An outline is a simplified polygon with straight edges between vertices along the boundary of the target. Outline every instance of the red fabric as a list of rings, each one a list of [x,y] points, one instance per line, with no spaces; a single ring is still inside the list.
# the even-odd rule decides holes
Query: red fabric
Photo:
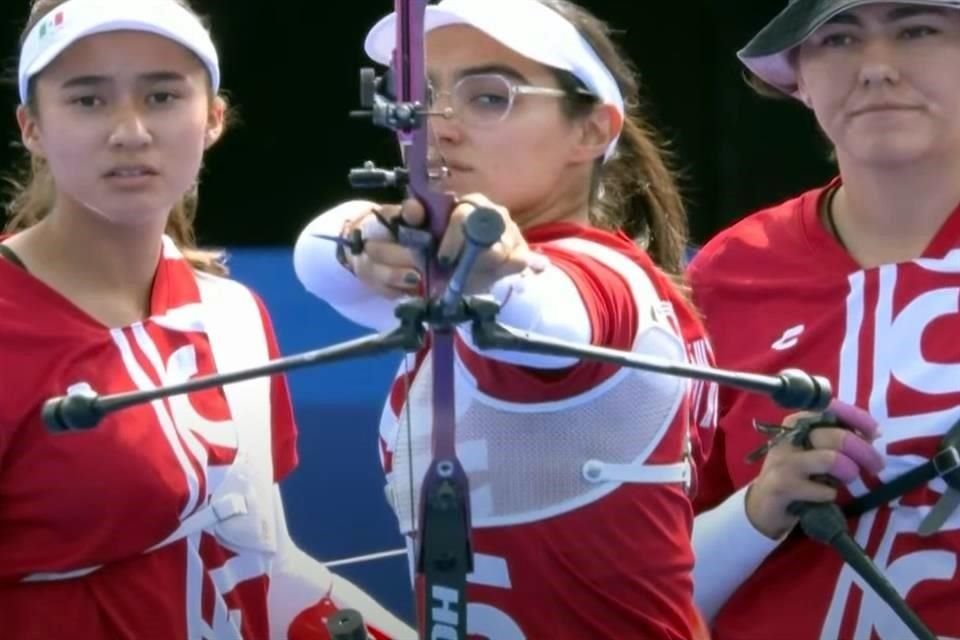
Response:
[[[325,598],[314,605],[304,610],[294,618],[290,625],[286,640],[331,640],[326,624],[328,619],[341,609],[331,598]],[[370,640],[392,640],[389,636],[369,624],[369,621],[365,620],[365,627]]]
[[[136,389],[135,370],[155,384],[186,370],[174,353],[195,355],[197,375],[215,373],[206,333],[168,329],[154,320],[175,309],[183,312],[200,297],[186,261],[165,259],[159,263],[151,298],[151,317],[143,323],[139,341],[135,326],[109,331],[62,296],[10,262],[0,259],[0,477],[0,633],[5,640],[25,638],[181,638],[187,635],[188,601],[209,622],[217,598],[241,613],[244,638],[267,638],[266,574],[242,581],[227,593],[219,593],[210,575],[234,555],[205,535],[199,546],[199,559],[190,560],[184,539],[146,555],[142,552],[174,531],[190,499],[186,475],[199,476],[199,492],[233,460],[235,448],[213,444],[185,423],[171,438],[158,417],[160,409],[180,425],[186,412],[229,426],[229,410],[219,389],[193,393],[177,407],[169,400],[113,413],[93,430],[53,435],[41,422],[40,409],[45,399],[64,394],[70,386],[84,381],[101,395]],[[272,435],[275,476],[279,481],[296,466],[296,432],[288,390],[282,377],[272,381]],[[65,581],[19,583],[21,577],[38,572],[62,572],[97,565],[106,566],[87,576]],[[272,357],[278,356],[277,345],[263,305],[259,306]],[[117,346],[125,341],[131,347],[132,361],[125,364]],[[155,351],[168,371],[158,371],[149,352]],[[184,453],[179,461],[172,442]],[[186,446],[193,437],[198,447]]]
[[[474,528],[473,547],[478,567],[468,588],[468,618],[470,638],[643,638],[647,640],[674,640],[706,637],[692,601],[690,534],[693,514],[689,498],[679,485],[627,484],[591,503],[551,517],[516,525]],[[590,317],[594,344],[630,350],[644,320],[624,276],[592,257],[547,243],[564,238],[580,238],[615,250],[641,267],[661,299],[673,303],[682,333],[690,345],[703,338],[701,327],[665,276],[655,269],[649,258],[624,236],[573,224],[549,224],[527,232],[531,247],[544,253],[573,280]],[[535,370],[482,358],[460,343],[457,353],[480,391],[497,400],[517,404],[571,399],[594,390],[616,371],[611,365],[584,363],[554,371]],[[681,459],[692,408],[686,401],[648,459],[649,463],[675,463]],[[402,367],[390,397],[389,412],[401,422],[405,387]],[[707,452],[713,429],[707,427],[702,439],[695,433],[695,451]],[[384,439],[384,465],[389,472],[392,459]]]
[[[925,251],[925,260],[862,270],[821,225],[817,208],[824,189],[816,189],[751,216],[715,238],[699,252],[689,271],[695,300],[702,311],[720,367],[770,374],[792,366],[829,378],[837,398],[871,411],[885,437],[877,446],[887,459],[884,481],[908,470],[934,451],[941,436],[960,416],[960,377],[954,372],[960,357],[958,299],[960,295],[960,211],[954,212]],[[786,540],[735,594],[717,616],[713,631],[715,640],[748,640],[784,637],[784,628],[795,638],[904,638],[909,634],[876,596],[853,585],[837,553],[796,533]],[[851,530],[926,623],[938,634],[960,638],[960,619],[949,604],[960,588],[957,554],[960,549],[960,521],[955,515],[939,534],[924,539],[915,533],[921,518],[940,495],[929,486],[907,496],[895,511],[886,506],[849,524]],[[765,439],[751,427],[753,419],[777,423],[787,412],[763,396],[726,389],[721,393],[719,440],[704,471],[697,507],[701,511],[718,503],[756,477],[762,463],[748,464],[744,457]],[[865,476],[852,491],[859,493],[880,480]]]
[[[630,350],[638,327],[637,311],[626,282],[620,274],[593,258],[539,243],[536,248],[547,257],[573,281],[584,303],[591,325],[593,345]],[[559,400],[584,393],[600,384],[619,370],[616,365],[586,361],[582,361],[570,368],[557,370],[538,370],[510,365],[482,357],[458,342],[458,355],[476,378],[478,386],[483,392],[507,401],[520,402]],[[504,379],[511,380],[510,384],[503,384]]]

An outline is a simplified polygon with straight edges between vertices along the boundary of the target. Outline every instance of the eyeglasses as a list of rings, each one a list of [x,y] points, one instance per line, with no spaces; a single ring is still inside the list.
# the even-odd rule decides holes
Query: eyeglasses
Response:
[[[565,97],[567,92],[558,88],[541,87],[518,84],[501,74],[477,74],[465,76],[456,82],[450,91],[436,91],[432,85],[428,85],[427,97],[428,103],[427,107],[433,114],[449,118],[455,115],[465,124],[486,127],[502,122],[509,115],[517,95],[530,95],[552,97]],[[438,98],[445,95],[450,99],[449,107],[435,111]],[[580,94],[591,97],[594,95],[584,90],[577,90]]]

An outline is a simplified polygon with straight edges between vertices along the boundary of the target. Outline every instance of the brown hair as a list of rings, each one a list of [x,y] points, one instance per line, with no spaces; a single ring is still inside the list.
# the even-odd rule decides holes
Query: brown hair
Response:
[[[682,274],[689,231],[684,203],[672,166],[673,158],[660,134],[654,129],[643,114],[636,71],[612,38],[610,26],[581,7],[566,0],[538,0],[569,21],[591,46],[617,82],[625,104],[625,119],[615,154],[605,163],[599,158],[593,179],[591,222],[599,227],[621,229],[645,248],[655,262],[665,273],[678,277]],[[583,84],[570,72],[554,70],[557,79],[568,95],[565,105],[569,116],[576,117],[588,114],[596,102],[582,96]]]
[[[53,205],[55,190],[53,177],[45,160],[41,157],[27,152],[27,162],[19,177],[7,179],[12,187],[12,197],[6,206],[9,219],[5,229],[12,233],[33,226],[45,217]],[[193,267],[199,270],[220,275],[227,275],[223,252],[197,249],[194,227],[198,198],[198,186],[196,183],[173,207],[168,218],[166,231]],[[35,0],[20,39],[20,47],[29,33],[44,17],[67,0]],[[33,113],[37,113],[34,78],[30,83],[26,107]],[[189,10],[206,24],[206,19],[195,13],[187,0],[171,0]]]

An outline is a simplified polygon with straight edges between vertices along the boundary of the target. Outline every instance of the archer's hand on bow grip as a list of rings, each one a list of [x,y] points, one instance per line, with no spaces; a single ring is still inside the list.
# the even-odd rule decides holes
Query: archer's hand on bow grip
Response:
[[[472,267],[467,289],[472,292],[485,291],[497,280],[530,268],[536,271],[543,269],[542,261],[536,259],[519,227],[512,218],[508,209],[494,203],[481,194],[471,194],[457,198],[454,208],[450,214],[448,226],[437,247],[437,259],[442,268],[453,269],[464,252],[465,242],[464,224],[472,212],[479,208],[489,209],[500,215],[504,224],[504,231],[499,241],[481,253]],[[423,207],[414,198],[403,202],[401,213],[405,224],[416,226],[424,225],[425,220]]]
[[[747,516],[758,531],[773,539],[779,539],[793,528],[799,519],[788,510],[793,502],[830,502],[835,500],[838,492],[835,483],[850,483],[864,471],[877,474],[884,466],[883,456],[870,444],[878,435],[877,423],[865,412],[855,407],[834,401],[825,414],[805,412],[790,415],[784,421],[784,426],[793,429],[788,437],[771,447],[765,458],[760,472],[751,484],[746,497]]]
[[[346,237],[359,231],[363,242],[363,250],[357,253],[346,251],[344,255],[347,268],[370,288],[389,299],[395,299],[405,296],[417,295],[420,291],[423,267],[421,258],[417,251],[401,243],[398,232],[403,221],[400,205],[370,203],[369,207],[355,215],[344,226],[341,235]]]

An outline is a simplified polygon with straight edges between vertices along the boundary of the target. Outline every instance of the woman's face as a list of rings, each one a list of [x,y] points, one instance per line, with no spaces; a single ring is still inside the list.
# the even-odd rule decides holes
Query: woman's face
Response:
[[[189,50],[165,38],[144,32],[124,31],[89,35],[70,46],[34,80],[33,109],[20,108],[18,115],[24,142],[32,152],[46,159],[56,185],[57,208],[89,210],[117,224],[132,225],[164,221],[173,205],[190,189],[198,176],[204,150],[222,133],[224,104],[220,99],[211,100],[209,80],[203,64]]]
[[[866,165],[897,167],[921,160],[960,154],[960,30],[960,11],[902,3],[882,3],[858,7],[836,17],[816,31],[795,53],[800,97],[814,112],[822,128],[837,149],[838,157]]]
[[[557,199],[569,196],[572,188],[589,189],[589,174],[593,161],[604,152],[601,147],[585,148],[587,118],[574,120],[565,115],[557,81],[547,67],[522,56],[476,29],[461,24],[432,30],[426,37],[428,72],[435,97],[434,112],[453,107],[452,117],[434,116],[429,120],[432,157],[449,168],[450,174],[442,186],[459,194],[480,193],[509,209],[518,223],[550,207]],[[548,90],[515,94],[508,112],[509,85]]]

